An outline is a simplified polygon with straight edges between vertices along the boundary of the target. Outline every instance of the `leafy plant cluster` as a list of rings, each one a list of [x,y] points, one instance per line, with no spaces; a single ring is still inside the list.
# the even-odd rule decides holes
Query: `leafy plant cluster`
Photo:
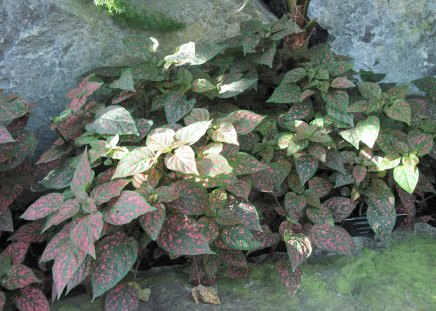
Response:
[[[77,88],[68,93],[69,105],[53,122],[52,126],[61,136],[39,159],[37,165],[50,169],[32,189],[45,192],[20,216],[27,222],[10,236],[18,251],[1,253],[13,263],[2,271],[2,286],[11,290],[19,289],[27,297],[40,295],[37,277],[20,264],[28,251],[23,245],[48,241],[39,259],[40,267],[51,267],[53,279],[52,300],[82,284],[91,284],[93,299],[105,295],[105,310],[136,310],[142,289],[134,282],[135,268],[154,242],[172,258],[188,256],[192,261],[191,280],[202,285],[213,285],[220,276],[242,277],[248,274],[247,254],[264,249],[275,249],[279,243],[285,244],[290,260],[278,260],[276,267],[283,284],[291,295],[297,290],[302,278],[300,266],[311,254],[314,247],[339,254],[350,254],[354,247],[352,238],[339,224],[357,208],[368,216],[369,224],[380,238],[388,239],[395,223],[397,212],[406,213],[409,221],[413,220],[416,198],[434,191],[435,79],[423,79],[413,82],[428,95],[406,98],[407,87],[359,81],[348,58],[331,53],[328,44],[290,51],[281,45],[282,38],[303,32],[295,22],[285,18],[267,25],[254,20],[241,24],[241,34],[222,42],[198,47],[191,43],[180,46],[175,54],[159,57],[157,40],[153,38],[125,38],[126,48],[144,51],[147,61],[125,68],[101,69],[83,79]],[[35,299],[20,310],[45,310],[45,302]],[[377,79],[363,71],[363,80]],[[8,116],[1,110],[0,117]]]
[[[136,8],[124,0],[93,0],[95,5],[104,7],[117,23],[134,29],[164,32],[169,32],[182,29],[185,25],[181,22],[175,20],[161,13],[153,11]]]

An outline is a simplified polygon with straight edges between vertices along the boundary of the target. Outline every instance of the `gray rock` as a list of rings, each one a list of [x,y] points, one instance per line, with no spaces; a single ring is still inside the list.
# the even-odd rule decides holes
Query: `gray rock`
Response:
[[[407,82],[425,76],[434,76],[436,72],[436,29],[435,25],[436,9],[436,2],[432,0],[418,0],[414,1],[402,0],[311,0],[309,11],[310,17],[315,19],[329,31],[332,48],[337,52],[352,57],[358,69],[370,70],[388,74],[383,82]]]
[[[67,103],[65,96],[66,92],[75,87],[80,77],[87,72],[97,67],[128,65],[140,60],[140,55],[129,54],[122,42],[123,37],[131,35],[154,36],[159,40],[162,51],[170,54],[178,45],[192,41],[199,43],[222,39],[234,35],[239,31],[239,22],[253,18],[268,22],[275,18],[258,0],[252,1],[240,12],[235,12],[243,1],[225,0],[174,0],[130,1],[139,6],[144,4],[147,9],[159,11],[187,24],[186,28],[178,32],[163,34],[121,28],[100,8],[93,5],[91,0],[0,0],[0,88],[8,92],[13,92],[38,104],[35,114],[31,119],[29,125],[36,133],[40,141],[39,150],[46,147],[55,137],[49,130],[50,117],[62,111]]]
[[[434,298],[434,280],[436,273],[433,264],[436,253],[435,240],[427,236],[409,234],[407,238],[397,241],[387,248],[374,250],[366,249],[359,253],[349,257],[341,256],[324,256],[315,261],[310,261],[302,265],[303,275],[303,282],[296,295],[291,298],[284,290],[274,266],[274,259],[269,258],[262,264],[249,263],[251,274],[246,278],[236,279],[220,276],[216,285],[222,305],[195,304],[191,294],[192,286],[188,281],[188,267],[178,266],[154,268],[138,276],[139,282],[142,288],[151,288],[150,300],[146,303],[140,303],[139,311],[174,311],[247,310],[251,311],[302,310],[306,311],[331,310],[359,311],[368,310],[434,310],[436,306]],[[61,300],[53,305],[53,311],[80,311],[102,310],[102,300],[97,298],[91,305],[91,296],[82,295]]]

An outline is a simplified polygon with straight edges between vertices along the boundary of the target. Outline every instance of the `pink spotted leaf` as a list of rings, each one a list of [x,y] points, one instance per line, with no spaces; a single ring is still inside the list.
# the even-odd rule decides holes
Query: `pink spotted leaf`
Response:
[[[105,222],[115,225],[121,225],[126,224],[130,222],[140,216],[144,214],[155,210],[139,193],[132,191],[125,190],[121,194],[117,201],[104,212],[104,218]]]
[[[299,219],[305,215],[306,201],[306,197],[303,195],[299,195],[293,192],[289,192],[285,194],[284,205],[288,217],[289,217],[294,220],[298,220]]]
[[[391,210],[390,214],[386,215],[380,212],[375,206],[369,205],[367,211],[367,216],[368,222],[371,227],[376,234],[383,240],[385,240],[389,238],[393,229],[395,225],[396,219],[396,213],[395,208]]]
[[[238,138],[238,134],[236,130],[232,124],[228,122],[221,122],[223,123],[219,123],[216,129],[212,131],[210,131],[209,135],[213,141],[218,142],[226,143],[235,145],[239,145]]]
[[[390,215],[392,210],[395,209],[395,197],[390,189],[382,179],[373,179],[371,187],[367,188],[364,193],[366,196],[366,200],[367,204],[377,208],[379,212],[386,216]]]
[[[96,248],[97,260],[95,261],[91,270],[91,280],[93,291],[93,299],[105,293],[119,283],[129,271],[137,259],[138,245],[137,241],[124,233],[118,231],[107,236],[99,242]]]
[[[60,223],[73,217],[79,212],[80,208],[80,199],[75,198],[73,199],[69,199],[63,202],[62,206],[53,214],[49,216],[46,222],[44,227],[43,232],[50,228],[51,226],[60,224]]]
[[[63,193],[50,193],[40,198],[26,209],[25,213],[20,217],[26,220],[36,220],[45,217],[62,207],[63,201]]]
[[[8,240],[10,241],[21,242],[33,243],[33,242],[37,243],[41,243],[42,242],[46,239],[46,235],[42,234],[41,233],[43,223],[39,221],[29,223],[25,224],[20,227],[10,236]]]
[[[328,209],[333,212],[333,217],[335,222],[341,222],[350,215],[356,206],[357,205],[357,201],[353,201],[352,199],[344,197],[332,197],[323,203],[324,207]]]
[[[234,195],[245,199],[248,200],[248,196],[250,195],[252,188],[252,179],[248,176],[243,176],[239,178],[238,177],[238,182],[232,185],[227,186],[226,189],[228,191]]]
[[[85,259],[80,266],[68,281],[67,286],[66,294],[68,294],[71,290],[72,289],[83,282],[90,275],[92,263],[91,257],[87,256],[86,255]]]
[[[122,190],[129,184],[129,180],[122,179],[119,179],[111,181],[102,184],[93,189],[91,193],[91,197],[95,200],[96,204],[101,205],[101,204],[109,202],[112,198],[118,197],[121,193]]]
[[[135,175],[141,173],[145,172],[151,168],[153,164],[154,158],[154,152],[147,147],[141,147],[133,150],[123,157],[118,164],[116,169],[111,179],[126,177]]]
[[[9,255],[11,257],[13,265],[14,264],[21,264],[24,260],[28,251],[30,244],[31,243],[25,242],[16,242],[8,245],[6,249],[6,251]]]
[[[187,181],[179,181],[174,186],[177,190],[180,198],[174,201],[170,204],[173,208],[182,213],[188,215],[194,215],[201,214],[205,213],[209,200],[207,192],[204,188],[191,182]]]
[[[328,224],[315,224],[310,230],[309,237],[312,243],[319,249],[345,255],[351,254],[354,247],[354,243],[351,237],[346,230],[341,227],[335,226]]]
[[[229,165],[233,168],[233,172],[236,176],[241,175],[252,174],[266,169],[269,167],[264,163],[262,163],[252,156],[246,153],[240,152],[231,155],[227,158]]]
[[[291,231],[285,230],[284,234],[283,239],[286,245],[288,256],[290,260],[293,272],[311,255],[312,251],[312,246],[310,241],[308,237],[301,233],[294,233]]]
[[[297,268],[293,273],[292,267],[289,261],[283,260],[281,260],[276,263],[276,270],[278,271],[281,282],[285,287],[289,295],[294,295],[300,286],[302,281],[302,273],[300,268]]]
[[[49,303],[44,293],[41,289],[36,287],[28,286],[29,287],[21,288],[19,296],[15,300],[15,304],[17,308],[21,311],[49,311],[50,307]]]
[[[68,246],[71,224],[68,224],[63,227],[61,231],[56,234],[49,242],[45,248],[43,254],[41,255],[40,262],[46,262],[55,259],[59,253],[63,252],[66,247],[68,247]]]
[[[41,282],[35,275],[33,271],[28,267],[24,265],[20,264],[13,264],[5,276],[4,275],[1,281],[1,285],[7,289],[10,290],[18,289],[26,287],[31,284]]]
[[[294,160],[297,172],[299,176],[301,184],[305,184],[316,172],[318,168],[318,160],[313,157],[309,155],[301,155],[303,156],[296,157]]]
[[[143,229],[148,235],[152,240],[157,240],[156,239],[160,232],[166,217],[166,211],[165,206],[159,202],[153,207],[157,208],[155,210],[147,213],[139,217],[140,224]]]
[[[123,283],[118,285],[107,293],[105,297],[104,307],[104,311],[135,311],[138,309],[139,301],[139,294],[138,289],[133,286],[131,286],[127,283]]]
[[[76,196],[81,197],[83,194],[89,187],[94,177],[94,172],[91,168],[88,157],[88,153],[86,148],[75,171],[73,177],[70,184],[71,190]]]
[[[74,245],[83,252],[90,255],[95,259],[95,251],[94,242],[100,237],[103,227],[103,223],[102,214],[98,211],[94,212],[94,213],[78,218],[74,220],[71,226],[70,234],[70,238]]]
[[[260,224],[258,212],[255,206],[249,202],[241,200],[231,196],[227,203],[227,208],[232,212],[236,219],[247,228],[254,231],[262,231]]]
[[[80,267],[83,262],[85,258],[86,254],[79,249],[75,247],[71,241],[66,241],[62,250],[62,251],[57,254],[54,264],[52,268],[53,277],[54,285],[56,289],[57,296],[58,300],[64,289],[69,281]]]
[[[11,143],[11,142],[15,142],[15,139],[14,139],[6,128],[5,126],[0,126],[0,144]]]
[[[257,114],[253,112],[246,110],[239,110],[229,114],[226,118],[228,122],[232,123],[236,131],[240,135],[245,135],[253,131],[262,121],[265,117]]]
[[[187,255],[192,255],[209,254],[213,253],[210,249],[207,239],[201,232],[198,223],[194,220],[182,214],[174,213],[167,218],[157,239],[157,242],[159,246],[174,256]]]
[[[230,227],[225,227],[221,233],[221,236],[225,244],[227,244],[231,249],[238,250],[251,250],[256,249],[260,247],[260,243],[254,237],[250,230],[242,226],[234,226]]]
[[[319,198],[322,198],[328,195],[334,188],[333,184],[324,178],[315,176],[308,181],[309,189],[313,190],[317,194]]]

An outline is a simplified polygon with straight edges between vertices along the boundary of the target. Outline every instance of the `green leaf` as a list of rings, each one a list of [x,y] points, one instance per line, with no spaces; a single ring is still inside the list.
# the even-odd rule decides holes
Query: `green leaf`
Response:
[[[103,109],[97,113],[95,117],[95,121],[89,124],[85,127],[87,131],[95,132],[99,134],[117,135],[139,135],[136,126],[135,122],[130,113],[124,108],[120,106],[115,105],[111,105]]]
[[[370,71],[366,71],[361,69],[359,72],[359,74],[362,79],[362,81],[367,82],[371,82],[375,83],[380,81],[384,79],[386,75],[387,74],[379,73],[375,73]]]
[[[393,175],[394,179],[399,186],[410,194],[412,194],[415,189],[419,179],[419,171],[416,166],[419,161],[416,155],[410,154],[412,155],[404,155],[402,161],[403,165],[395,167],[393,171]]]
[[[144,214],[155,210],[139,193],[132,191],[125,190],[121,194],[117,201],[107,209],[105,210],[104,214],[104,218],[105,222],[115,225],[122,225],[130,223],[134,219]]]
[[[122,158],[118,164],[113,176],[112,175],[112,179],[125,177],[135,175],[146,171],[152,167],[154,159],[154,153],[147,147],[141,147],[136,149],[135,149]]]
[[[135,92],[134,85],[134,83],[132,73],[132,68],[127,68],[123,70],[122,71],[120,77],[118,80],[116,80],[110,84],[110,88],[119,89],[127,91],[131,91]]]
[[[429,97],[434,101],[432,102],[436,102],[436,78],[434,77],[425,77],[412,81],[413,85],[414,84],[421,90],[427,93]]]
[[[71,190],[75,195],[79,197],[83,195],[87,190],[91,184],[94,178],[94,172],[91,168],[88,158],[88,153],[86,148],[83,154],[80,161],[75,171],[72,179],[70,185]]]
[[[357,149],[359,149],[359,141],[361,141],[371,148],[373,147],[378,137],[380,129],[380,123],[379,119],[375,116],[370,116],[365,121],[361,121],[357,124],[356,128],[340,132],[340,135]]]
[[[378,84],[371,82],[362,82],[357,84],[358,86],[359,91],[362,96],[367,99],[380,99],[382,94],[382,90]]]
[[[256,249],[260,247],[260,243],[256,240],[253,235],[248,228],[241,226],[234,226],[230,227],[227,227],[223,229],[221,233],[221,237],[225,244],[232,249],[237,250],[252,250]]]
[[[238,135],[235,128],[234,127],[231,123],[227,122],[223,122],[218,124],[217,128],[215,130],[211,131],[210,136],[213,141],[217,142],[221,142],[235,145],[239,145],[238,140]]]
[[[410,125],[411,119],[411,108],[409,103],[403,100],[399,99],[400,100],[395,100],[393,104],[388,106],[384,106],[384,110],[387,116],[392,119],[403,122],[409,125]]]
[[[189,145],[191,145],[197,142],[201,137],[205,135],[212,121],[199,121],[182,128],[175,133],[174,138],[175,140],[179,141],[184,144]]]
[[[266,102],[267,103],[285,104],[298,103],[300,102],[300,98],[301,92],[300,88],[295,84],[284,84],[282,83],[276,88],[271,96]]]
[[[293,272],[311,255],[312,251],[312,246],[310,241],[308,237],[301,233],[294,233],[288,230],[285,230],[283,238],[287,249],[288,256],[290,260]]]
[[[268,169],[268,165],[260,162],[255,158],[247,153],[240,152],[230,155],[227,159],[229,164],[233,169],[233,173],[237,176],[241,175],[252,174],[263,170]]]
[[[354,243],[350,235],[342,227],[334,226],[327,224],[315,224],[310,230],[309,239],[314,243],[316,247],[322,250],[334,252],[340,254],[349,255],[354,247]]]
[[[388,214],[384,214],[379,211],[375,206],[369,204],[367,211],[367,218],[369,224],[373,230],[382,240],[386,240],[390,235],[395,225],[396,219],[396,212],[394,208]]]
[[[192,256],[204,254],[213,254],[209,247],[207,239],[201,232],[199,224],[194,220],[182,214],[175,213],[167,218],[157,239],[158,245],[163,249],[168,252],[174,257],[185,255],[190,255]]]
[[[298,140],[295,134],[282,134],[278,139],[278,147],[281,149],[287,149],[287,156],[290,156],[300,151],[305,149],[309,144],[309,141],[305,140]]]
[[[138,250],[138,242],[133,238],[129,237],[123,232],[115,232],[102,239],[98,244],[96,250],[97,258],[92,267],[91,272],[91,280],[93,292],[93,299],[105,293],[119,283],[128,273],[135,262],[136,262]]]
[[[292,18],[288,18],[288,16],[284,15],[283,16],[280,20],[274,22],[271,28],[271,34],[270,39],[276,41],[283,39],[286,36],[293,34],[300,33],[303,31]]]
[[[189,146],[182,146],[175,150],[174,154],[167,154],[165,158],[165,164],[168,169],[186,174],[190,174],[199,175],[196,164],[194,150]]]

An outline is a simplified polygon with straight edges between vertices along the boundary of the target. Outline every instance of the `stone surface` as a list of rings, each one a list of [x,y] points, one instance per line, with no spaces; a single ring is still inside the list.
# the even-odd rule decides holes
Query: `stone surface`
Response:
[[[139,55],[129,55],[122,42],[122,37],[132,35],[155,36],[160,42],[162,51],[173,52],[178,45],[191,41],[202,43],[235,35],[239,29],[239,22],[253,18],[268,22],[275,18],[258,0],[252,1],[240,12],[236,12],[243,0],[152,0],[148,1],[130,0],[137,5],[145,5],[147,9],[156,10],[186,23],[186,28],[178,32],[164,34],[124,29],[117,24],[100,8],[93,5],[91,0],[0,0],[0,88],[8,92],[13,92],[38,104],[36,111],[30,122],[30,127],[35,130],[40,141],[39,150],[50,143],[54,136],[49,130],[49,118],[63,110],[67,102],[64,96],[66,92],[75,87],[80,77],[87,72],[97,67],[124,65],[132,64],[139,59]]]
[[[436,72],[436,1],[430,0],[311,0],[309,11],[309,16],[318,20],[320,24],[328,30],[330,35],[330,43],[336,52],[353,57],[357,69],[369,70],[388,74],[383,82],[407,82],[425,76],[434,76]]]
[[[303,284],[294,297],[289,297],[280,283],[271,258],[262,264],[250,263],[250,276],[242,280],[219,277],[217,287],[222,305],[195,304],[191,294],[192,285],[188,283],[187,267],[178,266],[155,268],[141,275],[139,281],[142,286],[152,288],[149,303],[141,303],[138,310],[171,311],[247,310],[251,311],[302,310],[306,311],[333,310],[353,311],[382,310],[386,311],[407,310],[436,310],[436,285],[434,281],[436,274],[433,264],[436,257],[436,240],[427,234],[423,235],[409,231],[407,234],[397,234],[389,247],[381,249],[364,249],[350,257],[316,255],[303,265]],[[102,302],[97,298],[92,305],[88,302],[92,298],[84,294],[55,303],[53,311],[67,311],[80,310],[85,311],[102,310]],[[429,232],[429,228],[419,230]]]

